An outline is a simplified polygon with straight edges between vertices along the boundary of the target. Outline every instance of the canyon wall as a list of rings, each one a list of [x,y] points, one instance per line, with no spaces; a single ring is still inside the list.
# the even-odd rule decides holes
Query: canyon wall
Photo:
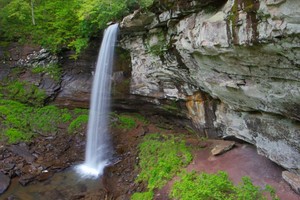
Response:
[[[201,132],[212,137],[225,137],[234,136],[257,146],[258,152],[264,155],[285,168],[296,173],[300,174],[300,42],[300,2],[296,0],[235,0],[185,1],[157,1],[150,10],[139,10],[123,19],[121,26],[121,46],[130,51],[132,68],[130,88],[131,94],[149,97],[156,99],[169,99],[175,102],[182,101],[186,102],[187,116]]]

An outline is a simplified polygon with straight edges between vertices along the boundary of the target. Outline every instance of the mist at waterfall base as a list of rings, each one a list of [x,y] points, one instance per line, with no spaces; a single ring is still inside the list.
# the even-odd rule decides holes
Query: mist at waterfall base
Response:
[[[108,116],[110,104],[111,86],[111,80],[113,60],[115,45],[117,37],[118,29],[118,24],[114,24],[110,26],[105,30],[97,62],[92,88],[89,116],[87,136],[86,150],[85,155],[85,160],[83,164],[76,166],[76,171],[84,177],[91,178],[96,178],[102,175],[105,167],[110,164],[110,159],[112,156],[112,147],[110,141],[108,126]]]

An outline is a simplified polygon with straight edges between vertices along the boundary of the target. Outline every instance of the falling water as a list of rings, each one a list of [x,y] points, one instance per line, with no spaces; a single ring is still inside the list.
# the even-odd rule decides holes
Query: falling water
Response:
[[[108,125],[108,115],[110,104],[111,83],[112,65],[113,63],[114,47],[116,41],[118,29],[118,24],[113,24],[106,29],[104,35],[98,57],[94,78],[91,97],[89,117],[87,139],[85,158],[84,164],[78,166],[78,170],[83,176],[96,177],[103,174],[104,167],[109,164],[109,160],[111,156],[112,148],[110,144]]]

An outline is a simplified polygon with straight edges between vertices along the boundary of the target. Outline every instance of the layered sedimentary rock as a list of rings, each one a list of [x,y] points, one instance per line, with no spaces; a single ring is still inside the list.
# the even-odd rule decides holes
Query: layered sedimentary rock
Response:
[[[121,27],[122,38],[121,43],[124,48],[130,50],[132,67],[131,93],[161,99],[186,100],[188,116],[199,129],[211,136],[234,136],[256,145],[259,152],[289,170],[300,173],[300,73],[300,2],[296,0],[248,0],[204,1],[157,1],[152,9],[145,11],[140,10],[124,18]]]

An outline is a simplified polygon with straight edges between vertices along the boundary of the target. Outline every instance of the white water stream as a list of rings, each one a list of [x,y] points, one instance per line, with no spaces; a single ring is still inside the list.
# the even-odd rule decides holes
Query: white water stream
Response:
[[[97,177],[103,174],[104,167],[109,164],[109,160],[112,154],[112,148],[110,142],[109,132],[108,127],[108,115],[110,104],[111,84],[111,80],[113,60],[115,45],[117,37],[118,28],[118,24],[113,24],[106,29],[104,35],[98,57],[94,78],[93,82],[90,106],[88,127],[86,148],[85,159],[84,163],[78,166],[77,169],[83,176],[93,177]]]

